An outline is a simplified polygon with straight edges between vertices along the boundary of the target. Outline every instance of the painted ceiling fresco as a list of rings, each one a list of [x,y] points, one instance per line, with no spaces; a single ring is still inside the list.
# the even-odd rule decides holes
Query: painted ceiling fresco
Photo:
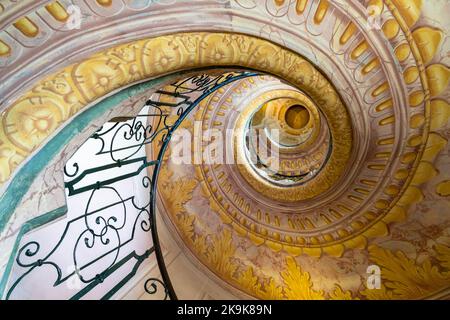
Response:
[[[20,169],[78,114],[109,95],[132,84],[184,71],[212,68],[254,70],[257,74],[231,83],[213,92],[188,115],[177,130],[196,134],[196,126],[231,133],[234,163],[208,163],[178,164],[174,162],[174,140],[165,152],[157,186],[159,212],[180,245],[188,252],[193,263],[221,286],[246,297],[265,299],[435,299],[450,298],[450,209],[449,98],[449,1],[405,0],[247,0],[179,2],[172,4],[118,0],[100,1],[75,1],[85,18],[81,29],[67,29],[69,0],[17,5],[12,1],[0,2],[0,68],[1,72],[0,175],[2,203],[0,243],[5,249],[0,261],[2,268],[12,251],[24,206],[20,199],[7,203],[13,180],[20,179]],[[244,137],[249,128],[266,130],[274,127],[281,130],[280,167],[269,171],[269,160],[261,156]],[[372,266],[380,271],[381,281],[378,289],[367,286]],[[162,147],[156,143],[147,149],[148,157],[153,160]],[[180,5],[196,6],[186,17],[177,15]],[[207,146],[204,141],[193,139],[192,148],[204,151]],[[45,192],[30,189],[23,198],[34,200],[35,194]],[[247,159],[250,155],[259,158],[258,166],[251,165]],[[45,212],[32,212],[36,218]],[[141,21],[132,18],[140,13]],[[49,201],[46,210],[54,209]]]

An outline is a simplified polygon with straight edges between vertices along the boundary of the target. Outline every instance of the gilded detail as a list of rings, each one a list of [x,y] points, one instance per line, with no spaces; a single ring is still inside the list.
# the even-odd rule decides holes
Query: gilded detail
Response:
[[[300,183],[281,187],[262,178],[245,159],[245,140],[239,131],[234,132],[235,152],[238,164],[234,173],[223,164],[184,166],[175,170],[170,160],[171,145],[167,149],[158,179],[158,209],[196,259],[214,274],[237,289],[260,299],[304,299],[319,300],[448,298],[450,294],[450,254],[448,144],[450,68],[445,64],[446,32],[425,13],[423,0],[376,0],[357,2],[358,10],[343,10],[339,4],[323,0],[300,0],[294,1],[267,0],[256,3],[255,12],[233,0],[230,11],[243,12],[238,20],[230,13],[231,25],[207,31],[170,34],[162,28],[164,36],[156,36],[109,47],[41,79],[2,109],[0,127],[0,186],[7,187],[20,165],[33,160],[32,155],[79,113],[105,97],[129,85],[181,71],[203,68],[241,68],[261,71],[262,75],[239,82],[231,94],[223,87],[209,96],[179,126],[192,132],[194,119],[200,121],[203,128],[226,129],[226,115],[236,111],[236,130],[245,127],[255,112],[264,104],[287,128],[313,143],[320,140],[325,122],[327,127],[325,143],[305,157],[306,162],[282,160],[280,172],[294,175],[311,168],[314,174]],[[32,14],[16,18],[9,28],[26,41],[38,41],[45,31]],[[297,90],[277,89],[248,100],[238,100],[242,96],[249,96],[272,75]],[[6,37],[0,40],[0,68],[16,55],[19,47]],[[57,22],[64,23],[69,17],[65,8],[56,1],[41,8]],[[380,28],[368,30],[357,14],[363,2],[370,16],[381,15]],[[239,33],[249,29],[239,23],[259,10],[258,37]],[[381,269],[381,289],[368,288],[366,270],[371,264]],[[96,1],[95,7],[106,13],[115,8],[116,1]],[[287,114],[286,104],[295,105],[294,101],[305,109]],[[157,154],[161,145],[146,146],[148,154]],[[170,124],[176,123],[178,116],[173,114],[164,119]],[[238,101],[246,101],[245,108],[238,109]],[[171,112],[170,108],[161,107],[162,112]]]
[[[75,113],[83,108],[89,103],[123,86],[143,79],[157,77],[164,74],[194,68],[210,66],[242,66],[274,74],[293,83],[301,89],[311,93],[318,101],[320,105],[328,110],[327,114],[332,115],[334,111],[342,107],[342,103],[336,93],[329,89],[325,89],[326,95],[315,89],[318,87],[329,86],[323,76],[315,70],[311,64],[299,56],[264,40],[248,36],[218,33],[186,33],[139,41],[115,47],[96,54],[85,61],[68,67],[56,74],[42,80],[5,110],[2,115],[2,126],[0,130],[0,149],[6,158],[2,160],[0,182],[5,182],[14,171],[16,161],[12,163],[11,158],[20,154],[23,158],[41,145],[46,138]],[[24,109],[44,109],[53,108],[57,113],[54,118],[45,120],[41,115],[20,113]],[[347,140],[351,133],[347,132],[342,138],[342,142],[336,141],[338,151],[347,155],[351,150]],[[349,127],[350,124],[343,119],[342,125]],[[28,123],[25,128],[18,121]],[[42,104],[45,99],[49,99],[47,103]],[[35,121],[38,116],[41,121]],[[38,131],[37,135],[31,134]]]

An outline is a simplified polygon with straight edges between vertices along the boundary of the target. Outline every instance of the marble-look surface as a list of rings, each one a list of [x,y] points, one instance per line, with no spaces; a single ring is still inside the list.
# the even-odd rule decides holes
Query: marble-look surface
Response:
[[[278,7],[271,1],[238,0],[229,1],[178,1],[169,5],[147,3],[142,7],[133,7],[132,2],[113,1],[114,5],[105,9],[93,1],[79,1],[83,17],[81,29],[68,30],[51,19],[42,6],[45,1],[23,2],[4,1],[0,13],[0,39],[10,45],[12,52],[5,58],[0,58],[0,109],[3,113],[17,97],[44,76],[72,63],[81,61],[94,52],[132,40],[164,34],[197,30],[231,31],[253,35],[272,41],[301,54],[322,70],[336,87],[346,104],[358,107],[352,110],[353,119],[361,120],[361,132],[356,137],[363,151],[370,128],[369,124],[375,121],[362,106],[366,105],[373,106],[373,101],[361,93],[376,82],[384,79],[404,85],[399,65],[389,60],[391,52],[383,45],[385,41],[381,30],[369,32],[364,35],[372,45],[375,56],[383,58],[383,72],[377,72],[369,82],[359,78],[356,71],[361,68],[352,64],[348,65],[342,56],[334,58],[329,55],[330,44],[325,35],[334,30],[325,30],[310,24],[306,27],[300,26],[305,22],[301,15],[295,15],[295,2],[289,1]],[[439,173],[420,187],[424,200],[409,206],[406,221],[392,223],[389,237],[374,239],[371,243],[393,251],[399,250],[419,265],[428,259],[436,243],[449,245],[449,205],[448,195],[440,195],[436,192],[438,185],[450,179],[448,145],[432,163]],[[1,233],[0,272],[2,272],[20,227],[27,221],[64,204],[61,168],[77,147],[100,125],[108,118],[120,114],[126,109],[119,106],[108,114],[94,121],[57,155],[32,183],[29,190]],[[319,274],[328,273],[337,277],[340,272],[346,272],[359,265],[357,273],[361,274],[367,258],[365,251],[355,250],[344,253],[340,262],[327,256],[318,259],[302,255],[302,268],[311,275],[315,286],[328,290],[332,287],[321,279]],[[413,28],[428,26],[441,29],[444,35],[438,51],[430,63],[449,65],[450,43],[447,38],[450,25],[448,20],[449,4],[447,0],[423,1],[421,15]],[[26,14],[35,19],[45,32],[34,40],[27,39],[18,33],[11,24],[14,20]],[[259,250],[239,241],[239,246],[249,250],[259,267],[270,262],[277,266],[279,252],[274,255],[267,248]],[[333,2],[334,7],[333,15],[340,17],[349,15],[356,21],[364,21],[364,13],[349,5],[349,1],[339,0]],[[0,194],[4,193],[12,179],[17,177],[20,168],[33,159],[33,155],[41,150],[42,144],[20,164],[9,178],[1,187]],[[407,99],[406,93],[393,86],[391,92],[396,102],[397,112]],[[400,132],[408,120],[408,112],[399,113],[400,129],[384,128],[379,130]],[[448,142],[449,134],[448,121],[435,132]],[[445,87],[439,98],[449,102],[450,92]],[[360,155],[355,155],[355,164],[361,159]],[[365,5],[367,1],[360,0],[354,2]],[[343,288],[348,284],[342,277]],[[362,35],[358,35],[358,40],[364,39]],[[196,204],[205,207],[205,202]],[[70,1],[60,1],[66,5]]]

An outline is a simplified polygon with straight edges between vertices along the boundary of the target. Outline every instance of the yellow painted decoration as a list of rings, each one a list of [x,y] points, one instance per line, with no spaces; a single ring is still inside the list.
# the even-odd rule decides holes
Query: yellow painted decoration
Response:
[[[349,249],[365,249],[367,245],[367,238],[364,236],[358,236],[344,242],[344,246]]]
[[[396,6],[401,16],[402,16],[406,23],[408,27],[412,27],[417,21],[420,17],[422,4],[422,0],[392,0],[392,1]]]
[[[405,153],[401,158],[401,162],[405,164],[407,164],[411,163],[416,160],[417,156],[417,154],[413,152],[407,152],[409,153]]]
[[[329,3],[328,0],[320,0],[319,4],[316,11],[314,18],[314,22],[317,24],[319,24],[322,22],[326,15],[329,7]]]
[[[439,129],[447,126],[450,116],[450,105],[444,100],[436,99],[431,102],[431,120],[430,129],[433,130]]]
[[[399,32],[400,28],[399,24],[398,23],[395,19],[390,19],[383,24],[382,29],[384,33],[388,39],[392,39],[396,37]]]
[[[302,14],[304,11],[308,2],[308,0],[297,0],[296,6],[296,10],[297,14]]]
[[[5,56],[9,54],[10,54],[11,50],[9,46],[4,42],[1,39],[0,41],[0,58],[1,56]]]
[[[383,237],[388,235],[389,233],[389,231],[386,224],[382,221],[379,221],[372,227],[366,231],[364,232],[364,236],[371,238],[374,237]]]
[[[288,257],[286,260],[286,270],[281,273],[281,276],[285,284],[285,294],[288,299],[297,300],[324,300],[324,291],[318,291],[313,289],[313,285],[310,279],[310,275],[299,267],[294,259]]]
[[[424,63],[427,64],[432,60],[436,53],[438,49],[442,39],[443,35],[441,30],[428,27],[423,27],[415,30],[412,35],[417,45],[422,57]]]
[[[408,141],[408,145],[412,147],[416,147],[423,143],[423,137],[420,135],[419,135],[411,137]]]
[[[448,181],[444,181],[438,184],[436,188],[436,193],[441,196],[445,197],[450,196],[450,180],[446,180]]]
[[[309,92],[317,91],[314,98],[321,97],[322,107],[330,105],[330,116],[336,113],[337,108],[345,109],[337,94],[332,92],[323,96],[315,83],[324,79],[310,64],[300,57],[267,41],[248,36],[217,33],[186,33],[182,34],[141,40],[111,48],[96,54],[78,64],[69,66],[55,74],[43,79],[5,110],[0,134],[0,153],[6,155],[2,160],[0,171],[0,183],[5,182],[19,163],[36,148],[65,121],[89,103],[113,91],[130,83],[186,69],[220,65],[224,66],[233,65],[256,69],[276,75],[296,85],[302,90]],[[350,152],[351,146],[342,144],[336,140],[335,150],[341,154]],[[258,48],[257,54],[249,54],[241,43],[249,43]],[[349,132],[339,137],[347,144],[351,133],[350,124],[341,121],[340,126],[347,125]],[[284,58],[271,59],[269,64],[267,58],[276,55]],[[286,68],[286,63],[295,63],[292,68]],[[42,96],[46,99],[41,108]],[[299,74],[310,76],[305,78],[298,76]]]
[[[365,289],[361,293],[365,298],[374,300],[381,299],[416,299],[423,298],[447,289],[450,287],[450,266],[448,263],[450,260],[450,247],[438,243],[435,247],[435,254],[436,260],[440,263],[435,263],[428,259],[423,260],[420,262],[407,256],[404,252],[400,251],[393,252],[377,245],[371,245],[369,248],[370,258],[371,262],[379,266],[381,269],[382,280],[380,289]]]
[[[376,143],[379,145],[390,145],[394,144],[395,140],[394,138],[384,138],[386,139],[381,139]]]
[[[439,172],[434,165],[437,155],[448,146],[445,131],[434,132],[448,126],[449,106],[446,97],[450,73],[448,67],[442,64],[431,64],[444,36],[440,30],[428,27],[412,28],[419,19],[422,0],[375,0],[368,3],[381,12],[393,2],[401,19],[391,19],[383,24],[383,32],[388,39],[395,39],[402,28],[408,41],[399,39],[394,55],[410,67],[403,73],[406,84],[421,82],[429,86],[431,96],[417,88],[409,96],[410,108],[410,124],[412,128],[423,128],[404,140],[411,149],[427,142],[423,155],[416,151],[402,154],[400,160],[409,169],[399,169],[394,175],[397,180],[383,189],[382,199],[372,204],[372,208],[335,233],[311,236],[308,232],[316,227],[314,220],[303,219],[299,222],[289,219],[292,229],[303,232],[297,236],[287,236],[262,228],[259,233],[258,219],[280,227],[279,217],[260,212],[254,223],[234,212],[230,214],[211,200],[213,189],[209,190],[205,183],[190,177],[171,179],[173,173],[162,169],[160,179],[165,185],[158,189],[168,200],[168,210],[182,238],[200,261],[220,277],[235,286],[256,297],[267,299],[288,299],[421,298],[450,287],[450,248],[441,244],[434,245],[434,260],[411,259],[403,250],[394,252],[377,245],[371,245],[369,260],[382,267],[382,289],[353,292],[337,284],[325,290],[312,277],[302,259],[332,259],[321,255],[343,257],[345,249],[365,249],[370,238],[386,236],[389,232],[388,223],[404,221],[412,204],[422,201],[425,193],[421,186],[437,176]],[[76,113],[92,102],[128,84],[178,71],[201,67],[237,65],[274,74],[300,88],[324,86],[312,66],[302,60],[296,60],[299,65],[289,63],[297,57],[294,53],[258,38],[234,34],[188,33],[137,41],[105,50],[42,80],[4,111],[0,130],[0,183],[7,181],[17,166],[42,144],[46,139]],[[246,237],[261,250],[273,249],[280,258],[279,272],[266,273],[237,255],[239,237]],[[199,229],[199,216],[188,213],[186,207],[198,185],[210,202],[211,207],[224,223],[220,230]],[[366,180],[360,182],[368,189],[356,188],[346,207],[340,204],[325,213],[340,218],[353,213],[352,206],[365,200],[378,181]],[[397,138],[391,132],[379,140],[380,152],[376,152],[377,164],[370,165],[376,175],[386,168],[385,162],[393,155],[392,146]],[[375,99],[374,107],[377,112],[389,111],[380,116],[380,125],[395,124],[392,99]],[[37,26],[25,16],[15,22],[14,26],[29,38],[39,34]],[[63,5],[56,1],[45,6],[47,10],[57,21],[65,21],[68,17]],[[321,24],[332,7],[328,1],[321,0],[314,15],[314,23]],[[349,23],[339,39],[341,45],[346,44],[358,31],[354,23]],[[351,58],[356,60],[369,50],[369,43],[363,40],[351,52]],[[447,197],[450,193],[450,181],[446,180],[435,184],[436,195]],[[367,75],[380,66],[380,61],[376,58],[368,61],[361,71]],[[373,98],[393,89],[384,83],[372,91]],[[296,0],[296,14],[303,14],[309,2],[305,0]],[[0,57],[10,54],[11,48],[0,39]],[[339,98],[326,95],[327,105],[339,104]],[[248,54],[244,47],[250,43],[258,49],[255,54]],[[112,0],[97,0],[98,5],[111,6]],[[425,65],[411,63],[411,52],[418,62],[421,57]],[[294,117],[292,123],[301,126],[301,117]],[[424,104],[430,113],[417,112]],[[274,0],[276,5],[285,5],[285,0]],[[303,253],[310,256],[293,259]],[[307,80],[298,80],[299,75],[305,76]],[[323,98],[318,92],[314,99]],[[326,215],[321,221],[330,222]],[[396,203],[391,199],[400,197]]]
[[[421,161],[419,164],[413,179],[411,182],[412,185],[420,185],[424,183],[437,176],[438,172],[435,168],[431,163],[425,161]]]
[[[430,88],[430,92],[433,97],[438,96],[445,91],[448,86],[449,81],[450,77],[450,72],[449,68],[441,64],[435,64],[427,67],[426,72],[428,79]]]
[[[378,58],[374,58],[369,62],[367,64],[362,70],[363,75],[364,74],[367,74],[374,70],[375,69],[380,66],[379,60]]]
[[[407,84],[411,84],[415,82],[419,77],[419,73],[418,68],[414,66],[407,69],[404,73],[404,77],[405,81]]]
[[[340,38],[340,44],[342,45],[346,44],[353,35],[354,35],[357,30],[357,29],[354,23],[350,22],[344,31]]]
[[[447,140],[439,134],[434,132],[433,132],[429,134],[425,150],[422,157],[422,161],[427,161],[433,163],[433,160],[434,162],[436,156],[447,146]]]
[[[63,6],[57,1],[53,2],[52,2],[45,6],[46,10],[57,20],[61,22],[65,22],[68,18],[69,16],[67,12]]]
[[[355,47],[351,54],[351,58],[355,60],[361,56],[368,48],[369,47],[367,42],[365,41],[363,41]]]
[[[416,91],[411,94],[409,98],[409,103],[411,107],[416,107],[420,105],[424,102],[425,96],[423,92],[421,91]]]
[[[399,169],[401,170],[398,170],[394,176],[396,179],[401,180],[406,179],[408,176],[408,171],[404,169]]]
[[[408,44],[405,43],[400,45],[395,49],[395,53],[399,61],[402,62],[406,60],[409,56],[411,54],[411,50]]]
[[[398,205],[405,207],[407,207],[412,204],[419,202],[423,200],[423,195],[422,191],[418,188],[413,186],[411,186],[407,188],[407,189],[400,200],[398,201]]]
[[[388,83],[384,83],[379,86],[372,92],[372,96],[375,97],[376,97],[385,92],[389,88]]]
[[[382,0],[369,0],[366,7],[370,9],[368,13],[369,16],[377,16],[381,15],[383,11],[384,5]]]
[[[18,30],[26,36],[31,38],[37,36],[37,35],[39,31],[38,27],[27,17],[22,17],[12,24],[18,29]]]
[[[425,121],[425,117],[421,114],[415,114],[417,115],[413,115],[410,120],[410,127],[415,129],[420,127],[424,125]]]
[[[430,66],[426,70],[430,87],[430,92],[433,97],[439,96],[448,87],[448,83],[450,78],[450,72],[449,68],[441,64],[434,64]]]
[[[393,196],[397,195],[399,192],[400,191],[398,187],[394,185],[389,185],[391,186],[386,187],[384,192],[388,195]]]
[[[384,218],[383,216],[383,221],[386,223],[399,222],[405,220],[406,216],[406,211],[403,207],[399,206],[394,206]]]
[[[99,5],[107,7],[107,6],[111,6],[112,4],[112,0],[96,0]]]
[[[395,123],[395,116],[391,116],[387,117],[379,121],[379,124],[382,126],[391,124]]]

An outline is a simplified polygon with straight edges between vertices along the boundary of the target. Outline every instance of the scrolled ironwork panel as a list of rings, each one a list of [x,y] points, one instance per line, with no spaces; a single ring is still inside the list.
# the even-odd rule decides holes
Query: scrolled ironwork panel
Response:
[[[158,174],[165,151],[172,135],[190,111],[212,92],[236,80],[255,75],[257,73],[244,71],[222,72],[214,71],[209,73],[200,73],[180,80],[159,90],[148,100],[140,113],[134,117],[121,117],[112,119],[97,130],[65,165],[64,172],[67,206],[66,218],[56,221],[52,219],[37,230],[27,233],[19,243],[10,275],[7,282],[6,299],[25,298],[92,299],[96,298],[109,299],[136,274],[143,261],[155,255],[161,278],[150,277],[144,284],[144,291],[151,295],[162,291],[165,300],[177,298],[165,266],[156,226],[156,189]],[[156,159],[148,159],[144,146],[156,143],[161,147]]]

